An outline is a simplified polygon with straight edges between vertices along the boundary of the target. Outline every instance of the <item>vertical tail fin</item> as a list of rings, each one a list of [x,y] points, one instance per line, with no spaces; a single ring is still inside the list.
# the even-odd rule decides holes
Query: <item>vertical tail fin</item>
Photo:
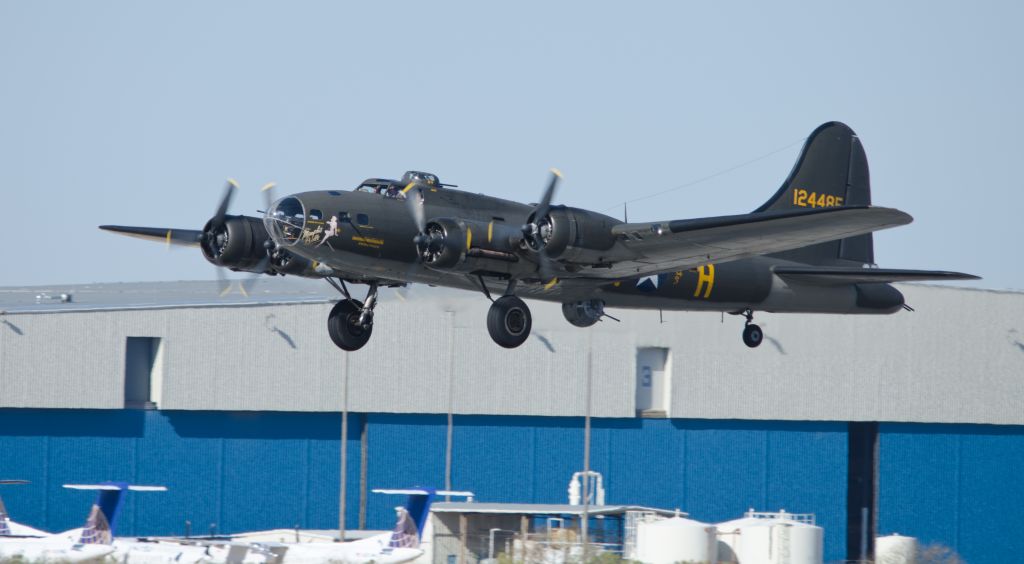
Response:
[[[389,542],[388,546],[394,548],[418,548],[429,516],[431,506],[436,495],[465,497],[470,499],[475,495],[471,492],[459,491],[439,491],[432,488],[413,488],[409,489],[373,489],[373,493],[398,494],[406,494],[408,498],[405,506],[396,509],[397,515],[396,524]]]
[[[100,484],[65,484],[64,488],[82,490],[99,490],[97,500],[91,508],[78,542],[82,544],[112,544],[116,522],[123,504],[123,495],[125,491],[166,491],[166,487],[160,486],[139,486],[131,485],[121,482],[107,482]]]
[[[791,173],[773,197],[753,212],[781,211],[793,209],[871,205],[869,170],[865,152],[859,139],[852,129],[840,122],[829,122],[820,126],[810,134]],[[797,262],[819,265],[861,265],[874,263],[872,234],[867,234],[771,255]]]
[[[0,498],[0,536],[9,536],[12,534],[9,523],[11,522],[2,498]],[[0,485],[15,485],[28,484],[28,480],[0,480]]]
[[[3,503],[2,499],[0,499],[0,536],[7,536],[11,535],[11,531],[9,525],[9,517],[7,513],[6,509]]]

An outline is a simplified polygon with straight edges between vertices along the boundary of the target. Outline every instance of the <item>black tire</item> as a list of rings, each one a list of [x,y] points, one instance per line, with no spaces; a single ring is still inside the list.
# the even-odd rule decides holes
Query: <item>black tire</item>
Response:
[[[749,324],[744,327],[742,339],[745,345],[751,348],[757,348],[762,342],[764,337],[764,333],[758,325],[754,324]]]
[[[359,350],[367,343],[372,333],[372,325],[364,327],[359,324],[359,319],[362,303],[355,300],[342,300],[333,307],[328,318],[328,333],[335,345],[344,350],[349,351]]]
[[[503,296],[494,301],[489,310],[487,320],[488,331],[494,342],[505,348],[517,348],[529,337],[532,326],[532,316],[528,307],[522,300],[515,296]]]

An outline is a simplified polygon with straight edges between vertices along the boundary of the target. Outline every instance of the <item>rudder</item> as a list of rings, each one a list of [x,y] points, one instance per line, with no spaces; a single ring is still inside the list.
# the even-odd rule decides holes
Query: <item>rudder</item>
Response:
[[[753,213],[790,210],[850,206],[865,206],[871,204],[869,171],[865,152],[859,139],[852,129],[840,122],[828,122],[818,127],[810,134],[792,171],[777,192]],[[823,243],[772,255],[779,258],[807,264],[857,265],[874,264],[872,234],[867,234],[845,239]]]

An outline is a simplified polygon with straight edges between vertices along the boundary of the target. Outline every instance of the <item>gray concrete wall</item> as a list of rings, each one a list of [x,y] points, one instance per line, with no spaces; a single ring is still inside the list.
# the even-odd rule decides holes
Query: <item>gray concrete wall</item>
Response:
[[[742,318],[702,313],[665,313],[662,324],[657,311],[611,311],[624,322],[605,321],[590,329],[577,329],[563,320],[558,305],[532,301],[535,334],[521,349],[504,350],[491,342],[484,327],[488,301],[475,294],[416,287],[405,301],[387,292],[378,311],[372,342],[358,353],[344,354],[330,343],[324,325],[331,303],[4,314],[0,320],[0,407],[118,408],[123,406],[125,341],[128,336],[161,337],[164,343],[161,409],[335,411],[342,408],[344,374],[349,376],[349,410],[371,412],[445,413],[450,403],[455,413],[473,413],[562,416],[583,414],[588,350],[593,352],[593,415],[603,417],[634,417],[636,347],[667,346],[672,354],[670,417],[790,420],[861,420],[1024,424],[1024,294],[906,285],[901,287],[916,312],[884,316],[756,315],[768,338],[759,349],[749,350],[740,341]]]

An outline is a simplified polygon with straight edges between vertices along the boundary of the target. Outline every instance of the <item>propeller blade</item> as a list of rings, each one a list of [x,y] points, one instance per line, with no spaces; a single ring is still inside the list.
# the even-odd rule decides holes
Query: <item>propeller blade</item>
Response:
[[[248,297],[251,292],[262,275],[265,274],[272,258],[272,252],[269,248],[266,255],[257,265],[254,272],[240,283],[242,293]]]
[[[551,202],[556,188],[559,181],[562,177],[562,173],[556,168],[551,169],[552,176],[548,186],[545,191],[541,201],[534,214],[535,222],[539,221],[548,214]]]
[[[551,260],[548,256],[545,249],[543,247],[538,254],[539,258],[539,272],[541,280],[545,284],[554,279],[553,271],[551,264]]]
[[[213,218],[211,225],[216,226],[222,225],[235,190],[238,186],[237,182],[232,179],[228,179],[221,201]]]
[[[233,284],[228,280],[220,267],[215,267],[215,271],[217,276],[217,280],[219,296],[222,297],[226,296],[230,291]]]
[[[269,211],[272,205],[275,200],[274,193],[274,189],[277,184],[273,182],[269,182],[261,188],[261,192],[263,196],[264,206],[264,211]]]

